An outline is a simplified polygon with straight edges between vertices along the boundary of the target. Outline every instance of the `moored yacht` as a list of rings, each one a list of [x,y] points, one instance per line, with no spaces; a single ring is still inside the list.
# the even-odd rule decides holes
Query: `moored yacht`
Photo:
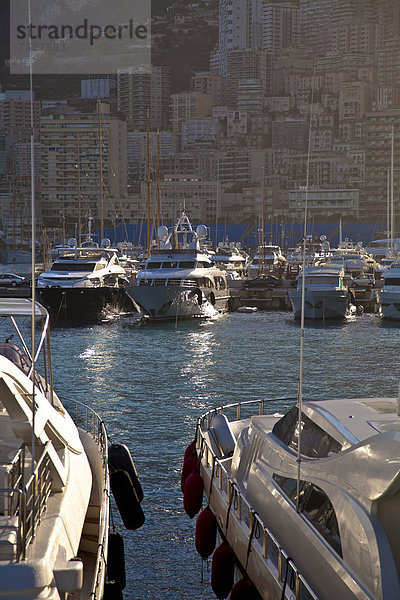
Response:
[[[343,266],[332,264],[322,264],[324,265],[306,267],[304,272],[305,282],[305,297],[304,318],[317,319],[344,318],[348,313],[351,302],[351,295],[349,292]],[[290,289],[288,292],[295,319],[300,318],[302,305],[302,289],[303,275],[301,271],[297,277],[297,289]]]
[[[213,263],[218,267],[226,272],[227,279],[230,280],[242,279],[246,276],[248,267],[249,257],[240,246],[240,243],[236,244],[233,242],[224,241],[219,243],[214,253],[211,257]]]
[[[100,600],[109,584],[115,592],[121,593],[119,586],[106,581],[109,539],[110,481],[108,466],[108,443],[106,429],[100,417],[86,405],[68,400],[71,416],[52,387],[48,313],[42,306],[27,299],[12,299],[0,298],[0,315],[2,319],[10,318],[14,333],[19,339],[19,345],[10,342],[11,336],[0,344],[0,597],[33,600],[41,598],[61,600],[67,597],[82,599],[92,598]],[[41,322],[42,328],[37,337],[37,347],[34,352],[28,350],[28,340],[24,340],[25,322],[30,323],[34,314],[35,323]],[[44,367],[44,377],[36,371],[35,364],[39,359]]]
[[[68,247],[56,247],[56,257],[49,270],[42,273],[38,276],[37,286],[42,304],[58,319],[91,319],[96,320],[107,312],[119,312],[125,308],[128,303],[124,288],[128,282],[125,269],[120,265],[117,250],[107,247],[104,239],[104,245],[100,246],[91,239],[79,246],[74,238],[70,238]]]
[[[142,269],[137,273],[135,285],[127,285],[126,291],[140,312],[145,316],[153,320],[162,320],[209,316],[219,311],[229,310],[230,298],[225,272],[212,263],[208,254],[200,248],[200,242],[207,234],[205,226],[199,225],[195,231],[186,215],[183,211],[175,226],[170,232],[164,225],[159,228],[160,249],[153,248]]]
[[[382,281],[382,289],[376,291],[377,306],[379,315],[385,319],[398,321],[400,318],[400,260],[395,260],[381,273]]]
[[[332,255],[327,259],[323,259],[330,264],[334,264],[343,266],[346,273],[354,277],[366,272],[371,272],[378,267],[378,263],[374,259],[372,255],[368,254],[361,243],[354,244],[354,243],[346,239],[338,248],[332,251]]]
[[[283,254],[280,247],[272,244],[260,245],[255,254],[248,267],[248,277],[253,278],[261,274],[270,273],[279,274],[286,264],[286,259]]]
[[[400,597],[400,544],[398,523],[400,512],[400,424],[398,399],[381,397],[353,399],[315,399],[303,402],[301,412],[292,398],[292,408],[285,414],[276,413],[267,400],[221,406],[205,414],[198,420],[195,441],[187,451],[184,485],[184,504],[186,512],[192,517],[201,509],[204,488],[206,508],[198,515],[196,527],[196,548],[204,559],[213,553],[211,579],[214,592],[221,590],[227,596],[234,585],[253,592],[250,597],[260,597],[264,600],[331,600],[386,600]],[[200,466],[189,475],[189,462],[193,454]],[[217,530],[222,544],[216,548],[215,535]],[[238,581],[234,584],[233,567]]]

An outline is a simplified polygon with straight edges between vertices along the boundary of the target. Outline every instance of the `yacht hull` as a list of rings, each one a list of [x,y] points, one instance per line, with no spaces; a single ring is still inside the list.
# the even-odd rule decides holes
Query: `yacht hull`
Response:
[[[38,288],[41,303],[47,308],[53,318],[57,318],[57,320],[97,320],[109,313],[119,313],[126,310],[133,310],[124,288],[99,287],[95,288],[75,288],[53,287]]]
[[[383,290],[376,292],[378,309],[379,314],[381,317],[389,320],[400,321],[400,292],[390,292]]]
[[[304,317],[308,319],[322,320],[327,319],[341,319],[346,316],[349,304],[348,293],[342,290],[324,290],[319,291],[305,291],[305,298]],[[301,315],[302,295],[301,290],[290,290],[289,295],[295,319],[299,319]]]
[[[215,290],[206,294],[204,290],[187,286],[129,286],[125,288],[128,296],[132,299],[138,310],[153,320],[168,320],[210,316],[217,311],[222,312],[228,310],[229,295],[226,290],[219,292]]]

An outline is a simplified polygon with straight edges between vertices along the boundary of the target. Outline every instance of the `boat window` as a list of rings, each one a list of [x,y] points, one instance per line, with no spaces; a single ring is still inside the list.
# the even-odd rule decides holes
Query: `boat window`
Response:
[[[198,261],[197,263],[197,267],[200,268],[210,268],[212,265],[211,261]]]
[[[225,281],[223,277],[217,276],[216,278],[215,276],[215,280],[216,288],[219,289],[225,289]]]
[[[396,286],[400,286],[400,278],[386,277],[385,279],[384,277],[384,282],[385,286],[391,285]]]
[[[310,284],[315,285],[313,284],[321,285],[319,284],[337,285],[339,284],[339,280],[337,276],[333,276],[306,276],[306,284]]]
[[[161,263],[159,262],[148,262],[145,268],[148,269],[159,269],[161,267]]]
[[[80,262],[72,263],[59,263],[55,262],[50,269],[54,271],[71,272],[93,272],[97,263],[78,263]]]
[[[179,264],[179,268],[182,269],[191,269],[195,268],[195,264],[194,261],[180,261]]]
[[[341,444],[315,423],[305,415],[303,413],[301,427],[301,453],[306,456],[313,458],[318,458],[327,457],[340,452],[342,448]],[[272,431],[281,441],[294,450],[298,451],[298,409],[296,405],[281,419],[275,424]]]
[[[300,481],[299,492],[300,501],[299,504],[300,510],[319,532],[334,550],[342,557],[342,552],[340,536],[338,524],[334,509],[327,495],[320,488],[309,482]],[[285,494],[297,505],[297,480],[274,474],[273,478]]]
[[[168,262],[164,262],[161,264],[161,268],[168,269],[177,269],[178,263],[177,261],[172,261]]]

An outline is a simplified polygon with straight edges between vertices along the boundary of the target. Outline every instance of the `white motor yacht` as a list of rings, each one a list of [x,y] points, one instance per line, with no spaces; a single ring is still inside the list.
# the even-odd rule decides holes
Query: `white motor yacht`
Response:
[[[317,266],[305,267],[305,297],[304,318],[317,319],[344,318],[348,313],[352,298],[349,292],[343,266],[329,263]],[[297,278],[297,289],[290,289],[288,292],[295,319],[300,318],[301,314],[302,300],[302,287],[303,275],[301,270]]]
[[[110,485],[108,467],[108,447],[105,427],[100,417],[85,405],[69,401],[70,415],[53,389],[51,371],[50,348],[48,340],[49,318],[47,311],[36,302],[33,314],[31,299],[0,299],[0,315],[2,319],[9,317],[20,344],[11,343],[10,338],[0,344],[0,597],[30,600],[45,598],[53,600],[103,598],[106,582],[106,571],[109,536],[109,508]],[[37,349],[33,358],[23,335],[25,321],[30,323],[34,313],[36,323],[40,321],[43,329],[37,337]],[[34,366],[40,359],[46,376],[40,376]]]
[[[246,277],[249,260],[248,254],[244,252],[239,243],[225,241],[219,243],[214,253],[211,257],[212,261],[216,266],[225,271],[228,280],[238,280]]]
[[[128,282],[125,269],[121,266],[118,256],[118,251],[107,246],[106,239],[101,247],[91,239],[79,246],[75,239],[71,238],[67,247],[56,247],[56,257],[50,269],[40,274],[37,281],[37,286],[42,304],[58,319],[99,319],[106,311],[119,312],[125,309],[128,303],[124,288]]]
[[[400,423],[398,398],[378,398],[352,399],[315,399],[303,402],[301,413],[293,398],[291,408],[284,414],[275,413],[273,401],[246,402],[219,407],[201,416],[197,424],[195,442],[187,450],[186,467],[193,454],[199,465],[193,460],[193,471],[184,481],[184,507],[192,518],[201,508],[204,489],[205,502],[196,522],[196,548],[204,558],[212,554],[211,581],[214,590],[223,588],[227,596],[232,585],[250,587],[253,595],[236,597],[259,597],[265,600],[386,600],[400,598]]]
[[[326,260],[330,264],[334,264],[343,266],[346,273],[354,277],[362,273],[371,272],[377,268],[378,264],[375,260],[372,255],[368,254],[362,244],[360,243],[355,244],[347,239],[336,249],[332,251],[332,255]]]
[[[286,264],[286,259],[283,254],[280,247],[272,244],[266,244],[258,247],[257,251],[250,263],[248,269],[248,277],[253,278],[263,273],[278,273]]]
[[[382,289],[376,291],[377,306],[379,315],[385,319],[398,321],[400,318],[400,260],[395,260],[381,273]]]
[[[142,314],[153,320],[162,320],[210,316],[219,311],[229,310],[230,298],[225,272],[212,263],[208,254],[200,249],[200,242],[207,234],[206,227],[201,225],[194,231],[186,214],[182,212],[175,227],[170,232],[164,225],[159,228],[158,235],[161,245],[160,249],[153,248],[143,268],[137,273],[135,285],[129,285],[125,288],[128,295]]]

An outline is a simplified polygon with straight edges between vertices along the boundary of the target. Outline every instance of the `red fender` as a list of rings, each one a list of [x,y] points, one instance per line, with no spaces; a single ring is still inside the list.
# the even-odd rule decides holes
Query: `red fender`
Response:
[[[214,592],[218,599],[226,599],[233,586],[234,580],[235,555],[228,542],[224,541],[214,552],[212,561],[211,578],[211,585]]]
[[[259,600],[260,598],[259,594],[255,586],[251,580],[247,577],[239,580],[234,586],[231,591],[230,600]]]
[[[190,444],[188,445],[185,451],[184,456],[184,461],[190,456],[197,456],[196,449],[196,442],[195,440]]]
[[[217,531],[217,522],[214,514],[208,506],[198,515],[196,523],[195,543],[196,549],[200,556],[205,560],[211,555],[215,548]]]
[[[187,457],[184,461],[181,474],[181,487],[182,493],[184,490],[185,482],[188,476],[197,468],[197,464],[198,462],[197,457],[192,455],[192,456]]]
[[[200,511],[202,505],[204,486],[203,481],[198,470],[194,470],[187,478],[185,482],[184,489],[183,503],[185,511],[191,519]]]

